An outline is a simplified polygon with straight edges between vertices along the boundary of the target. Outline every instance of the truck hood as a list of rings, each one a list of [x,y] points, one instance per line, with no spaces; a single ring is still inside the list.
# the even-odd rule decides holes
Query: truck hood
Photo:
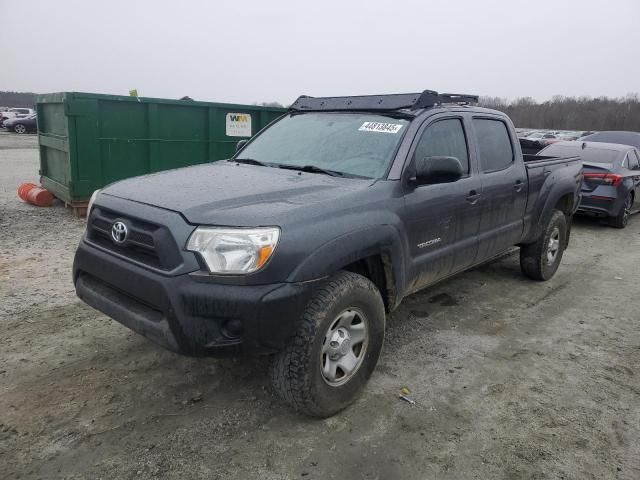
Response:
[[[178,212],[184,216],[190,223],[231,226],[280,225],[286,221],[293,221],[298,216],[308,217],[316,214],[322,214],[340,204],[342,198],[371,185],[372,180],[332,177],[327,175],[251,165],[241,165],[224,161],[200,165],[132,178],[115,183],[102,190],[103,194],[109,195]],[[317,204],[317,209],[300,208]]]

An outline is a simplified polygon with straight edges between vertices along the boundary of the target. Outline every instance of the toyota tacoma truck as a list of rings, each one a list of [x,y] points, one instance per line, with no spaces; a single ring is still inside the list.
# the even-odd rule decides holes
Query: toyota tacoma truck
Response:
[[[442,94],[428,90],[421,93],[347,97],[300,97],[287,112],[248,141],[240,141],[235,155],[229,160],[157,173],[117,182],[95,193],[89,207],[86,231],[75,254],[73,277],[77,294],[83,301],[159,345],[178,353],[196,356],[270,354],[273,391],[298,411],[317,417],[331,416],[353,402],[374,370],[383,345],[386,314],[396,309],[404,297],[519,246],[521,271],[533,280],[548,280],[555,274],[569,241],[571,221],[580,199],[582,168],[580,157],[523,156],[513,124],[505,114],[475,106],[477,96]]]

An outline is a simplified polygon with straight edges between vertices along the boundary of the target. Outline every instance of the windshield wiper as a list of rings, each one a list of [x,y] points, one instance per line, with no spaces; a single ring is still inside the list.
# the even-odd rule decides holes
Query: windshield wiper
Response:
[[[306,165],[302,166],[261,162],[258,160],[250,158],[235,158],[227,161],[239,163],[269,167],[276,167],[280,168],[313,173],[320,173],[336,177],[343,177],[346,175],[342,172],[326,169],[312,165]]]
[[[234,159],[231,159],[227,161],[245,164],[255,165],[262,166],[272,166],[268,164],[251,158],[238,158]]]
[[[301,166],[295,165],[279,164],[278,167],[284,169],[296,170],[301,171],[313,173],[320,173],[336,177],[343,177],[344,173],[342,172],[326,169],[312,165],[307,165]]]

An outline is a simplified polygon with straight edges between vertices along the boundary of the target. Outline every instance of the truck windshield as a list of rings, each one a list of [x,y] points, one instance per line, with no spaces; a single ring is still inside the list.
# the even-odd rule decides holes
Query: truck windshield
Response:
[[[274,124],[256,138],[237,155],[237,159],[249,159],[272,166],[307,167],[308,171],[317,171],[321,169],[349,176],[372,178],[379,178],[385,174],[409,121],[382,115],[359,113],[304,113],[302,114],[290,114]]]

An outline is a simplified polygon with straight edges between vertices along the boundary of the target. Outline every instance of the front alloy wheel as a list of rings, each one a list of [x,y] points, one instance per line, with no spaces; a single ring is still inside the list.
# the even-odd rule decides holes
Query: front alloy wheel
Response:
[[[271,368],[271,376],[274,390],[279,397],[298,411],[316,417],[327,417],[340,411],[353,402],[364,388],[377,363],[384,340],[385,314],[384,304],[379,289],[364,276],[351,272],[341,271],[317,286],[305,310],[285,348],[274,356]]]
[[[321,353],[322,377],[331,386],[338,386],[344,384],[355,374],[362,363],[366,352],[368,340],[368,333],[367,320],[364,314],[358,309],[350,309],[342,312],[334,321],[326,332]]]

